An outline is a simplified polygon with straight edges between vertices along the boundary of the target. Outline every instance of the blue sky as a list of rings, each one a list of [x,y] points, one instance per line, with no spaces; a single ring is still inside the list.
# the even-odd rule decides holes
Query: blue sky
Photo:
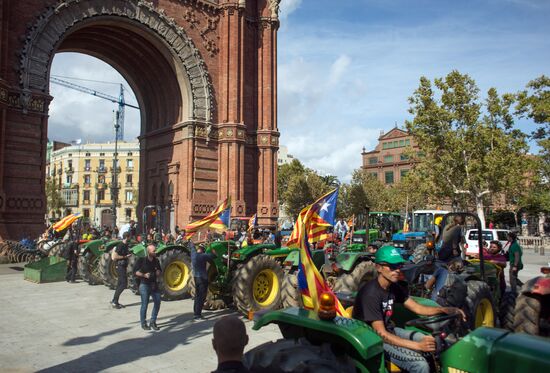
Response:
[[[278,105],[281,142],[289,148],[289,152],[310,167],[348,181],[352,171],[361,165],[361,150],[364,145],[369,150],[375,146],[380,132],[390,130],[397,123],[400,127],[409,116],[407,99],[418,85],[420,75],[431,79],[444,76],[454,68],[476,80],[483,96],[489,87],[496,87],[499,92],[515,92],[523,88],[528,81],[543,74],[550,75],[550,0],[482,0],[474,1],[382,0],[281,0],[281,25],[278,35]],[[57,98],[52,105],[50,129],[65,136],[90,140],[104,140],[111,137],[110,122],[114,105],[51,85],[52,95]],[[51,73],[112,81],[122,80],[116,72],[91,58],[72,54],[59,54],[54,61]],[[126,115],[126,138],[137,136],[139,131],[139,115],[128,108]],[[115,95],[118,90],[115,86],[104,85],[96,88]],[[530,131],[530,123],[522,122],[518,125],[526,131]]]

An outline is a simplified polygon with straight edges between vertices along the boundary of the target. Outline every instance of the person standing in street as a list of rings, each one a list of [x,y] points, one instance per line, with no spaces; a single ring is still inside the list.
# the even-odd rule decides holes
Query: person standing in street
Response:
[[[129,232],[124,232],[123,236],[123,240],[114,248],[112,254],[112,258],[115,262],[115,266],[118,277],[117,286],[115,290],[113,298],[111,302],[112,307],[118,309],[125,307],[119,303],[119,298],[121,294],[127,286],[127,273],[128,259],[131,255],[129,251]]]
[[[160,309],[161,297],[157,279],[161,276],[161,268],[160,263],[156,255],[156,248],[154,244],[149,244],[147,247],[147,256],[138,260],[135,267],[135,275],[140,280],[139,289],[141,299],[140,318],[142,329],[147,330],[152,329],[156,331],[160,329],[156,324],[156,320]],[[146,315],[150,297],[152,298],[154,304],[149,326],[146,321]]]
[[[195,284],[194,314],[194,321],[204,319],[202,316],[202,310],[206,297],[208,289],[208,275],[206,267],[207,263],[217,257],[212,253],[204,253],[204,245],[201,245],[196,249],[193,242],[189,240],[189,247],[191,251],[191,257],[192,267]]]
[[[79,253],[78,242],[74,240],[69,243],[67,255],[67,261],[68,265],[66,279],[67,282],[73,283],[77,282],[75,280],[77,272],[78,260]]]
[[[515,232],[508,232],[508,240],[510,247],[508,251],[508,255],[510,263],[509,277],[511,289],[513,293],[517,293],[518,275],[519,270],[523,269],[522,256],[522,250],[517,240],[517,236]]]

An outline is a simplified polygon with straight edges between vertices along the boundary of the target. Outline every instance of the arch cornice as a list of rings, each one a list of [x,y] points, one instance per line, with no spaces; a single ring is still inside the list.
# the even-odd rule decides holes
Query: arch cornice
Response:
[[[193,105],[192,110],[194,120],[210,121],[214,110],[214,100],[212,84],[204,61],[195,45],[182,28],[171,18],[166,15],[162,9],[157,9],[152,3],[141,0],[60,0],[57,5],[48,8],[27,31],[25,42],[20,58],[20,66],[19,77],[22,91],[20,101],[24,110],[28,108],[33,93],[37,91],[48,94],[49,84],[49,65],[55,52],[67,31],[77,23],[93,17],[106,16],[120,16],[138,22],[157,35],[168,46],[184,68],[187,74],[191,91]]]

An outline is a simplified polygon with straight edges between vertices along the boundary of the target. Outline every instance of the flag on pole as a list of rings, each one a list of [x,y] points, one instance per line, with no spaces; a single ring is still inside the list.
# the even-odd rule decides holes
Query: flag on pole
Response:
[[[55,223],[52,227],[56,232],[60,232],[69,227],[78,219],[82,217],[82,213],[75,213],[73,214],[67,215],[67,216]]]
[[[334,296],[336,309],[337,314],[343,317],[350,317],[330,288],[318,270],[313,262],[309,245],[307,233],[308,229],[307,226],[312,223],[311,218],[314,214],[309,210],[316,208],[314,203],[305,215],[306,219],[300,223],[297,229],[299,238],[299,254],[298,287],[302,296],[303,303],[305,308],[312,309],[317,312],[319,308],[319,298],[321,294],[328,292]]]
[[[221,220],[220,215],[225,212],[226,212],[227,220],[227,225],[229,220],[229,213],[225,211],[230,209],[231,205],[230,197],[225,200],[218,206],[209,214],[205,217],[197,221],[193,222],[189,224],[185,227],[185,239],[190,239],[200,228],[207,227],[211,226],[216,220],[220,219],[220,224],[226,224]]]
[[[257,213],[256,213],[249,219],[248,226],[248,231],[250,231],[254,229],[257,225]]]
[[[300,213],[295,224],[294,229],[287,244],[287,247],[294,248],[298,248],[300,244],[299,228],[301,222],[308,221],[306,234],[310,243],[318,242],[327,238],[328,237],[327,230],[328,227],[334,226],[336,215],[336,208],[338,197],[338,189],[336,189],[322,196],[311,205],[303,209]]]
[[[209,227],[219,232],[223,232],[223,231],[227,230],[230,224],[230,214],[231,206],[229,206],[224,210],[223,210],[216,220]]]

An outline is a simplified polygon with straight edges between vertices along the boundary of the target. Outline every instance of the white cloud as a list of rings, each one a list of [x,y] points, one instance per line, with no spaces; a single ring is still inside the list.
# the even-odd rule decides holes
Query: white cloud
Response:
[[[280,15],[281,19],[285,19],[286,18],[292,13],[301,5],[302,1],[303,0],[281,0],[280,7]]]
[[[332,65],[330,71],[328,82],[331,85],[337,84],[340,80],[342,76],[346,71],[352,60],[346,55],[341,55]]]

